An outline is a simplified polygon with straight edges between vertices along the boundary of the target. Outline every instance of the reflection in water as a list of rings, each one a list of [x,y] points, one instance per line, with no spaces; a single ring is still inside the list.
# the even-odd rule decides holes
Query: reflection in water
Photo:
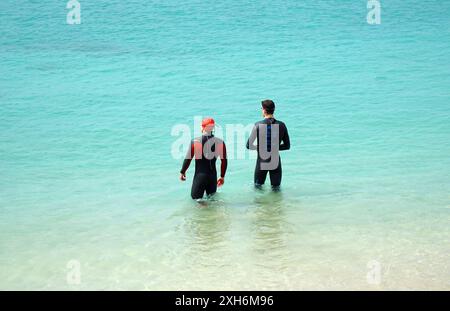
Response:
[[[188,234],[192,239],[190,246],[197,251],[207,252],[223,248],[226,240],[226,235],[230,228],[230,218],[224,205],[220,200],[214,199],[212,200],[207,200],[197,204],[195,209],[192,209],[185,221],[185,228]]]
[[[252,248],[254,252],[256,264],[259,266],[259,272],[263,278],[265,274],[273,276],[274,271],[278,271],[279,281],[286,283],[287,280],[286,275],[292,255],[287,245],[287,241],[290,231],[290,225],[286,218],[286,207],[283,203],[283,195],[281,191],[276,192],[272,191],[264,193],[257,189],[258,195],[254,200],[255,209],[252,224],[252,231],[254,234],[254,243],[252,243]]]
[[[220,196],[216,196],[212,199],[205,200],[201,203],[186,200],[183,210],[177,211],[172,219],[175,223],[175,236],[170,241],[166,241],[167,256],[166,257],[165,272],[161,272],[161,275],[165,275],[165,280],[166,284],[171,284],[170,289],[184,290],[193,289],[215,288],[223,283],[223,278],[229,261],[225,258],[224,254],[228,254],[230,248],[229,235],[231,224],[230,216],[224,202],[220,200]],[[166,276],[170,275],[170,281]]]
[[[247,210],[242,208],[242,203],[233,204],[230,200],[221,201],[217,198],[205,201],[201,204],[194,202],[187,208],[183,218],[183,250],[183,260],[179,263],[183,268],[177,270],[186,273],[186,279],[190,280],[196,285],[206,283],[220,289],[225,289],[224,284],[232,284],[236,285],[245,280],[249,282],[247,289],[252,289],[251,284],[264,284],[264,289],[291,288],[288,282],[289,277],[289,270],[295,263],[288,244],[292,229],[287,219],[287,204],[283,198],[283,193],[263,190],[254,194],[253,198],[246,202]]]
[[[272,250],[283,248],[283,230],[282,226],[284,221],[283,216],[284,213],[282,205],[282,192],[271,192],[269,193],[261,194],[253,200],[256,207],[254,211],[253,231],[255,235],[255,250],[262,254],[268,254]]]

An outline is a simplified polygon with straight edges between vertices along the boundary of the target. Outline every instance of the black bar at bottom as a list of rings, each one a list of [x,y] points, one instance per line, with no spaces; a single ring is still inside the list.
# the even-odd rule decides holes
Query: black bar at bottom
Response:
[[[386,308],[393,302],[404,306],[412,305],[416,308],[422,307],[428,309],[448,304],[449,292],[212,292],[205,291],[201,292],[1,292],[0,297],[4,305],[11,303],[16,307],[30,305],[34,308],[41,307],[57,307],[60,311],[61,307],[77,308],[96,307],[102,308],[109,307],[128,309],[139,305],[139,309],[150,310],[248,310],[252,309],[261,310],[280,310],[305,309],[329,307],[333,308],[350,307],[361,309],[372,308]]]

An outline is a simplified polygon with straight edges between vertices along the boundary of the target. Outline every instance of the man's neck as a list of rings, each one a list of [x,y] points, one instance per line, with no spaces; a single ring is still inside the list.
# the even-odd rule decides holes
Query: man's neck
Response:
[[[274,118],[273,114],[271,115],[265,115],[264,118],[267,119],[273,119]]]

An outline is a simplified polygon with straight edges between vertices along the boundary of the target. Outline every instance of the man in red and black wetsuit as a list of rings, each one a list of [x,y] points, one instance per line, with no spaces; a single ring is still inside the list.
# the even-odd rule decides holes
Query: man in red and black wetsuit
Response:
[[[224,180],[227,168],[227,159],[225,143],[220,139],[215,137],[212,133],[215,126],[215,122],[212,118],[203,119],[202,126],[202,136],[193,140],[187,154],[182,166],[180,179],[185,182],[186,178],[186,172],[193,158],[195,158],[195,173],[192,186],[191,195],[194,200],[203,198],[205,191],[208,196],[214,194],[217,190],[217,186],[222,186],[225,182]],[[217,180],[216,161],[219,156],[221,160],[221,171],[220,178]]]

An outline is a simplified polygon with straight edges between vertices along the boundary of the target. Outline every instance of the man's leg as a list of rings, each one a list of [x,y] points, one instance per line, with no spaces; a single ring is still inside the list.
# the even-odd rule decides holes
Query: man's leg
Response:
[[[205,191],[205,183],[204,176],[202,175],[198,175],[194,176],[191,192],[191,195],[192,199],[196,200],[198,199],[202,199]]]
[[[261,170],[261,165],[260,161],[257,161],[257,162],[254,175],[254,183],[256,187],[261,187],[265,182],[267,175],[268,171],[266,170]]]
[[[208,181],[207,181],[205,189],[206,189],[206,193],[209,197],[217,192],[217,176],[211,175],[213,176],[210,176]]]
[[[281,184],[282,178],[282,169],[281,160],[279,164],[279,165],[277,168],[277,169],[270,171],[270,177],[271,183],[273,190],[279,190]]]

